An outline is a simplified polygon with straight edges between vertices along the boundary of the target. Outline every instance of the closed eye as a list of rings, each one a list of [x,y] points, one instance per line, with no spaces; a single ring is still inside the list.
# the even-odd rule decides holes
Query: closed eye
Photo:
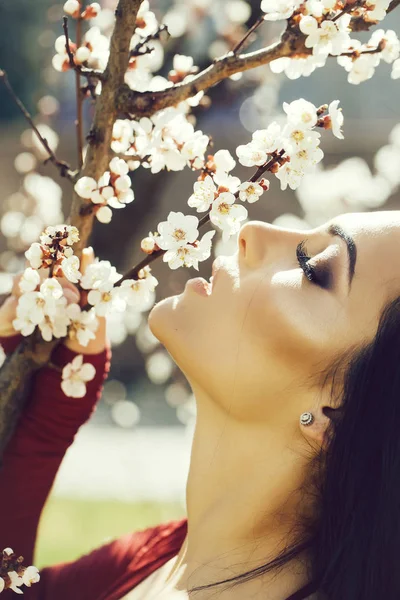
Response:
[[[333,278],[332,271],[326,264],[317,268],[309,263],[312,257],[310,257],[305,244],[306,240],[304,240],[298,244],[296,248],[296,254],[298,262],[308,280],[313,283],[324,289],[329,289],[333,287]]]

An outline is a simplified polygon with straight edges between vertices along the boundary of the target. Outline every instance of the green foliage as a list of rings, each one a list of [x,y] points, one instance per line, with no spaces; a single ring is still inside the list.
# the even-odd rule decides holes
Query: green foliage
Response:
[[[41,521],[34,564],[39,568],[65,561],[73,560],[95,548],[119,536],[170,520],[179,519],[185,516],[183,507],[177,503],[138,502],[132,503],[108,500],[91,501],[87,500],[51,498],[46,507]]]

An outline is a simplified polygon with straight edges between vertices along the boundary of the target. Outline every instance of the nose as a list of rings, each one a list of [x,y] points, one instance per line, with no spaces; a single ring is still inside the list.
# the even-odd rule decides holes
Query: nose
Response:
[[[298,243],[306,237],[308,237],[308,232],[301,230],[288,229],[276,226],[260,221],[248,221],[240,230],[238,238],[239,254],[240,257],[248,267],[253,268],[265,261],[268,255],[268,262],[272,262],[276,259],[282,261],[286,255],[292,260],[295,252],[295,248]]]

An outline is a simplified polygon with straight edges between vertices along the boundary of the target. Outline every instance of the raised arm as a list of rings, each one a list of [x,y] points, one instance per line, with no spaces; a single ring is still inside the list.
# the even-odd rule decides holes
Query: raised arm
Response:
[[[32,564],[37,527],[42,510],[65,452],[72,442],[78,429],[90,416],[100,396],[102,385],[108,371],[110,354],[106,346],[105,325],[103,321],[95,339],[86,347],[82,347],[76,342],[68,342],[67,346],[61,343],[52,354],[53,367],[46,367],[37,372],[33,378],[28,403],[15,431],[6,448],[0,473],[0,548],[11,547],[18,554],[24,556],[24,565]],[[79,353],[84,355],[84,361],[93,364],[96,370],[95,378],[87,384],[87,391],[85,397],[76,399],[65,396],[60,386],[61,380],[61,369]],[[11,296],[0,310],[0,341],[7,352],[11,352],[19,342],[19,336],[12,335],[12,327],[7,331],[8,323],[4,320],[12,317],[13,300]],[[76,301],[76,291],[71,290],[71,301]]]

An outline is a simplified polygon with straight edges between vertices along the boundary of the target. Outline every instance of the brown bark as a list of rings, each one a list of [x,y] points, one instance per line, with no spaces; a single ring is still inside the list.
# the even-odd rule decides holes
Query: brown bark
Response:
[[[124,78],[129,62],[130,42],[135,29],[136,17],[142,0],[120,0],[116,12],[116,22],[110,45],[110,55],[108,64],[103,78],[101,95],[97,99],[93,123],[88,138],[89,144],[81,176],[92,177],[97,180],[108,169],[109,161],[109,150],[111,143],[113,126],[117,116],[117,97],[118,91],[124,83]],[[90,201],[83,200],[74,193],[71,211],[70,220],[80,231],[80,242],[74,247],[77,254],[86,246],[92,230],[94,215]]]
[[[177,84],[165,90],[157,92],[135,92],[125,85],[120,88],[117,98],[117,106],[120,113],[143,117],[152,115],[159,110],[174,106],[236,73],[245,71],[266,64],[278,58],[296,55],[300,49],[304,53],[309,53],[309,50],[304,48],[304,36],[294,35],[287,30],[278,42],[260,50],[254,52],[238,55],[231,53],[217,60],[211,65],[197,75],[189,82]]]

